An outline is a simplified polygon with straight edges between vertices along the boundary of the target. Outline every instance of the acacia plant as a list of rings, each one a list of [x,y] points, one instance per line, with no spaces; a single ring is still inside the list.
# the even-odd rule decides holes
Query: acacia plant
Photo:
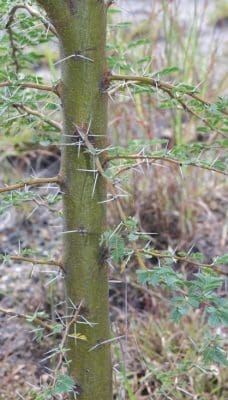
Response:
[[[0,85],[2,91],[1,108],[8,116],[4,121],[3,126],[13,145],[18,145],[17,129],[24,130],[24,141],[56,145],[61,131],[61,168],[59,174],[51,178],[34,177],[25,179],[15,184],[2,186],[0,192],[3,197],[1,212],[11,204],[17,205],[21,202],[34,199],[37,193],[25,188],[46,184],[58,184],[62,194],[63,204],[63,257],[59,260],[34,259],[25,252],[15,255],[3,255],[1,259],[52,265],[60,268],[65,278],[68,301],[74,312],[61,342],[61,351],[67,342],[68,376],[59,374],[61,366],[65,359],[62,354],[58,359],[52,384],[44,394],[44,398],[66,391],[72,392],[77,398],[86,399],[112,400],[112,368],[110,350],[111,336],[109,322],[107,249],[114,263],[122,265],[120,271],[124,271],[129,260],[134,256],[139,267],[138,275],[141,283],[166,285],[175,292],[180,289],[181,295],[175,298],[173,316],[177,321],[192,308],[210,300],[214,305],[207,309],[214,323],[225,319],[223,306],[210,291],[221,285],[222,279],[216,275],[216,269],[221,272],[218,266],[228,259],[221,256],[211,264],[205,264],[199,255],[192,257],[186,254],[162,253],[145,244],[138,243],[139,238],[137,221],[127,215],[121,202],[120,177],[136,166],[150,165],[158,161],[182,168],[189,165],[222,174],[226,173],[223,161],[215,158],[215,150],[206,144],[198,143],[183,145],[167,150],[162,140],[143,144],[139,141],[130,143],[127,148],[109,147],[107,143],[107,104],[109,89],[116,90],[115,82],[119,82],[118,89],[123,90],[128,86],[133,92],[162,93],[161,102],[163,108],[179,107],[201,122],[200,131],[213,131],[219,139],[215,147],[224,146],[224,129],[225,100],[221,98],[213,105],[201,98],[194,86],[182,83],[174,84],[160,79],[177,71],[176,67],[166,68],[159,72],[145,75],[133,74],[131,68],[119,64],[117,73],[111,70],[111,64],[115,65],[111,56],[108,65],[106,55],[107,12],[114,2],[106,0],[37,0],[32,6],[27,2],[8,1],[0,3],[4,12],[5,30],[2,48],[2,69]],[[57,63],[61,70],[61,78],[52,85],[43,83],[42,79],[27,72],[34,60],[43,57],[23,48],[48,41],[51,36],[57,39],[60,51]],[[200,269],[192,286],[172,268],[172,261],[185,262],[189,261]],[[106,230],[106,200],[115,202],[121,222],[115,232]],[[218,346],[206,356],[211,360],[224,359],[223,351]],[[38,119],[42,124],[43,133],[36,139],[34,127]],[[201,159],[198,154],[212,150],[213,159]],[[152,269],[147,266],[150,259],[161,261]],[[54,121],[47,113],[54,110],[57,117]],[[27,121],[32,125],[29,133],[25,128]],[[49,104],[45,98],[47,92],[52,96]],[[6,41],[11,47],[10,54],[6,48]],[[38,109],[37,104],[42,104],[43,112]],[[37,20],[41,23],[38,28],[34,25]],[[59,100],[58,105],[53,99],[55,95]],[[162,147],[158,150],[153,147],[158,144]],[[88,323],[77,324],[82,319]],[[189,294],[182,295],[185,288]],[[28,28],[29,34],[22,34]],[[31,89],[37,92],[31,96]],[[148,235],[143,239],[148,240]]]

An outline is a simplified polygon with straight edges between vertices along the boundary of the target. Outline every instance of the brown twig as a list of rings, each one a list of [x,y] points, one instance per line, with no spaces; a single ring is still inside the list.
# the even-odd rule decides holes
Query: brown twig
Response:
[[[51,86],[43,84],[39,84],[31,82],[25,82],[21,83],[19,82],[3,81],[5,82],[0,82],[0,88],[7,87],[12,87],[29,88],[36,89],[38,90],[51,92],[59,96],[56,86]]]
[[[47,30],[51,32],[56,36],[57,36],[57,33],[53,25],[48,21],[36,10],[28,5],[21,3],[23,4],[18,4],[13,7],[12,8],[9,13],[9,17],[6,25],[6,29],[11,29],[10,27],[14,20],[15,14],[19,9],[27,11],[32,17],[35,17],[40,19]]]
[[[173,93],[178,92],[178,86],[176,86],[167,82],[163,81],[159,79],[151,78],[143,76],[125,75],[120,75],[112,74],[110,73],[107,78],[108,81],[121,81],[133,83],[146,84],[151,86],[157,89],[160,89],[165,92],[171,97],[176,99],[181,105],[184,109],[198,118],[198,114],[194,113],[180,98],[174,96]],[[212,103],[206,101],[196,94],[192,92],[185,92],[187,93],[183,93],[183,94],[192,98],[207,106],[212,106]],[[228,115],[228,114],[225,110],[221,110],[221,113]]]
[[[28,315],[21,313],[17,313],[16,311],[9,309],[7,309],[0,307],[0,312],[6,315],[8,315],[12,317],[17,317],[25,320],[29,323],[28,319],[32,319],[32,321],[30,322],[37,324],[41,326],[47,330],[52,332],[53,330],[52,325],[51,325],[37,317],[33,318],[33,316],[32,315]]]
[[[12,57],[13,63],[15,66],[16,73],[18,73],[20,68],[20,65],[17,58],[17,53],[19,50],[17,46],[14,41],[13,35],[13,31],[10,25],[8,27],[6,26],[7,31],[9,36],[9,40],[10,44]]]
[[[15,190],[22,188],[26,186],[35,186],[45,184],[55,183],[60,184],[62,181],[60,175],[56,175],[58,176],[47,178],[39,178],[25,179],[24,181],[14,184],[10,185],[0,188],[0,193],[3,193]]]
[[[5,256],[6,257],[13,261],[25,262],[30,263],[34,265],[43,265],[56,266],[63,270],[65,272],[62,262],[59,260],[53,260],[39,259],[21,256],[19,255],[6,255],[0,254],[0,262],[2,258],[3,261]]]
[[[110,73],[108,77],[109,82],[110,81],[120,81],[129,82],[129,81],[133,83],[135,82],[143,84],[147,84],[159,89],[178,92],[178,86],[176,86],[170,83],[163,81],[159,79],[151,78],[145,76],[123,75],[112,74]],[[212,103],[201,98],[201,97],[196,94],[192,92],[186,92],[188,93],[184,93],[184,94],[189,96],[200,102],[205,105],[210,106],[212,106]],[[227,116],[228,113],[225,110],[224,112]]]
[[[175,159],[169,158],[166,156],[154,156],[128,155],[115,155],[117,156],[108,157],[106,158],[106,162],[108,162],[114,160],[122,159],[129,160],[144,160],[144,164],[149,162],[151,163],[158,160],[163,161],[180,166],[184,166],[185,165],[185,161],[180,161]],[[194,163],[193,161],[189,162],[188,160],[187,166],[191,166],[200,168],[208,170],[225,175],[228,175],[228,173],[219,169],[213,167],[208,165],[209,166],[202,164]],[[118,171],[116,175],[118,175],[123,172],[132,167],[132,166],[129,165],[124,167]]]
[[[219,269],[218,268],[217,266],[212,263],[213,264],[208,264],[202,263],[193,259],[189,257],[183,256],[179,256],[175,254],[164,254],[157,252],[159,251],[154,251],[142,249],[143,250],[137,250],[141,253],[145,254],[150,255],[159,259],[171,259],[175,261],[178,261],[187,263],[191,264],[200,268],[212,269],[219,274],[223,275],[228,276],[228,272],[223,271]]]
[[[58,130],[61,131],[62,127],[59,123],[51,119],[50,119],[43,114],[20,103],[14,103],[13,106],[14,107],[18,110],[21,111],[23,111],[29,115],[33,115],[39,118],[46,123],[52,126]]]
[[[66,342],[68,338],[69,333],[72,326],[72,325],[76,323],[81,309],[83,304],[83,300],[82,300],[77,308],[76,308],[74,313],[71,319],[67,325],[66,326],[63,337],[59,346],[60,351],[59,355],[59,359],[57,363],[56,367],[54,371],[54,379],[53,386],[55,385],[57,377],[57,375],[61,367],[63,360],[64,356],[64,352],[63,350]]]

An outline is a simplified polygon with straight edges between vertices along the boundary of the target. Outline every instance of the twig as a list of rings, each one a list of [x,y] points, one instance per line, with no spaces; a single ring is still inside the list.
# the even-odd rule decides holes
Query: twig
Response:
[[[121,81],[133,83],[136,82],[140,84],[146,84],[158,89],[160,89],[168,94],[171,98],[175,98],[181,105],[184,109],[196,117],[199,118],[198,114],[194,113],[194,111],[189,108],[180,98],[174,96],[173,93],[178,92],[178,87],[174,85],[159,79],[156,79],[143,76],[125,75],[117,75],[113,74],[112,76],[111,72],[107,77],[108,82],[109,81]],[[208,107],[213,105],[211,103],[207,101],[206,101],[199,96],[192,92],[187,92],[182,94],[185,95],[195,99],[196,100]],[[228,115],[228,114],[225,110],[221,110],[220,112],[226,115]],[[220,131],[218,133],[222,134]],[[200,119],[202,120],[201,116]]]
[[[22,188],[26,186],[33,186],[45,184],[54,183],[60,184],[62,181],[60,175],[56,175],[58,176],[47,178],[39,178],[25,179],[24,181],[14,184],[10,185],[0,188],[0,193],[8,192]]]
[[[28,315],[21,313],[17,313],[16,311],[9,309],[7,309],[0,307],[0,312],[6,315],[8,315],[13,317],[17,317],[25,320],[29,323],[28,319],[29,319],[33,320],[30,322],[33,322],[52,332],[53,330],[52,325],[51,325],[44,321],[39,318],[35,317],[34,316],[34,319],[32,315]]]
[[[114,160],[122,159],[131,160],[145,160],[145,163],[156,161],[158,160],[167,162],[180,166],[185,166],[183,165],[197,167],[215,172],[220,173],[224,175],[228,175],[228,173],[224,171],[217,168],[215,168],[211,166],[202,164],[199,164],[199,162],[194,163],[194,161],[187,161],[186,165],[184,161],[178,160],[170,158],[166,156],[148,156],[136,155],[132,154],[134,155],[118,155],[110,157],[107,157],[105,161],[107,162]],[[123,172],[132,167],[130,165],[125,167],[118,171],[116,175],[118,175]]]
[[[30,82],[21,82],[23,83],[18,82],[6,81],[4,82],[0,82],[0,88],[7,87],[15,87],[26,88],[30,88],[39,90],[44,91],[48,91],[53,93],[59,96],[59,94],[56,86],[52,86]]]
[[[17,53],[19,50],[17,46],[14,41],[13,35],[13,31],[10,25],[8,26],[6,26],[7,31],[9,36],[9,40],[11,48],[12,56],[13,63],[15,66],[16,73],[18,73],[20,68],[20,65],[17,58]]]
[[[163,81],[159,79],[151,78],[145,76],[123,75],[111,74],[110,72],[107,79],[110,81],[117,81],[132,82],[137,82],[143,84],[148,84],[156,88],[158,88],[167,91],[174,91],[178,92],[178,87],[170,83]],[[203,99],[199,96],[196,94],[192,92],[186,92],[184,94],[195,99],[196,100],[207,106],[212,106],[212,103]],[[223,110],[221,112],[228,116],[228,112],[227,112]]]
[[[6,29],[11,29],[10,27],[14,20],[15,14],[19,9],[24,10],[26,10],[32,17],[36,17],[40,19],[47,30],[51,32],[56,36],[57,36],[57,33],[53,25],[48,21],[36,10],[28,5],[21,3],[23,4],[18,4],[13,7],[12,8],[9,13],[9,16],[8,21],[6,25]]]
[[[33,115],[39,118],[48,124],[60,131],[62,130],[62,125],[57,122],[51,119],[50,119],[43,114],[22,104],[20,103],[14,103],[13,106],[14,107],[20,111],[20,110],[25,112],[29,115]]]
[[[224,134],[224,133],[212,126],[205,117],[203,117],[190,108],[184,101],[179,98],[175,97],[172,92],[170,92],[168,93],[171,98],[175,99],[179,102],[183,109],[185,111],[191,114],[196,118],[200,120],[208,127],[213,131],[222,136],[225,138],[228,136]]]
[[[10,260],[22,262],[26,262],[30,263],[34,265],[45,265],[56,266],[60,268],[65,272],[62,262],[59,259],[58,261],[54,260],[39,259],[26,257],[18,255],[10,255],[0,254],[0,261],[5,259],[3,258],[5,257],[10,259]]]
[[[76,308],[71,320],[69,322],[66,327],[63,337],[59,346],[60,351],[59,355],[59,359],[57,363],[56,367],[54,371],[54,379],[53,386],[55,385],[57,377],[57,375],[61,367],[63,361],[64,355],[63,348],[64,350],[65,342],[67,341],[69,333],[70,330],[72,325],[76,323],[77,320],[81,309],[83,304],[83,300],[82,299],[78,307]]]
[[[142,253],[149,255],[150,255],[159,259],[171,259],[175,261],[179,261],[191,264],[200,268],[212,269],[216,272],[222,275],[228,276],[228,272],[223,271],[219,269],[218,268],[217,266],[212,263],[213,264],[208,264],[202,263],[191,258],[183,256],[179,256],[175,254],[163,254],[156,251],[150,251],[143,249],[142,250],[138,249],[139,252]]]

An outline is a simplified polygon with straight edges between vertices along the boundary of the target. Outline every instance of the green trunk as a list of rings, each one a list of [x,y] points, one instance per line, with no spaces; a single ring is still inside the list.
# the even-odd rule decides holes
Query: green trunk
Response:
[[[102,88],[106,69],[105,57],[106,23],[106,8],[103,0],[73,0],[69,1],[53,0],[48,1],[38,0],[44,8],[58,33],[61,51],[61,59],[78,52],[94,61],[81,58],[71,58],[61,62],[62,73],[61,96],[64,122],[61,172],[63,177],[64,183],[62,187],[64,208],[64,263],[66,271],[66,283],[68,299],[76,305],[83,301],[83,306],[80,313],[90,322],[96,324],[76,324],[75,328],[77,334],[85,335],[87,340],[70,339],[68,344],[70,349],[67,359],[71,360],[69,371],[79,386],[80,400],[112,400],[112,381],[110,347],[107,343],[100,346],[93,350],[89,350],[94,346],[110,338],[108,302],[108,273],[107,268],[100,256],[99,241],[105,228],[106,218],[105,206],[103,202],[106,198],[106,185],[103,178],[95,172],[87,172],[95,169],[94,157],[83,142],[79,147],[80,135],[78,129],[85,135],[89,127],[88,138],[95,148],[104,148],[106,143],[105,137],[107,129],[107,96]]]

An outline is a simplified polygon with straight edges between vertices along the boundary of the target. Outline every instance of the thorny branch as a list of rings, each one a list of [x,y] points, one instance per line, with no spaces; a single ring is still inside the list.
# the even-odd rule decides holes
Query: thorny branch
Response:
[[[62,262],[59,260],[53,260],[39,259],[21,256],[19,255],[8,255],[0,254],[0,261],[3,260],[4,262],[4,257],[13,261],[26,262],[30,263],[34,265],[43,265],[56,266],[58,267],[65,272]]]
[[[109,73],[107,77],[107,81],[111,82],[112,81],[122,81],[127,84],[127,82],[132,83],[146,84],[151,86],[157,89],[159,89],[166,93],[172,98],[176,100],[180,104],[183,109],[191,114],[195,117],[203,121],[206,125],[219,134],[225,137],[224,133],[219,130],[215,129],[207,120],[196,113],[179,97],[174,95],[174,93],[178,93],[178,86],[176,86],[167,82],[163,81],[159,79],[151,78],[145,76],[123,75],[117,75]],[[190,97],[196,100],[202,104],[208,107],[212,106],[211,102],[206,101],[192,91],[183,93],[183,95]],[[225,110],[220,110],[221,113],[228,115],[228,112]]]
[[[8,21],[6,25],[6,29],[11,30],[11,26],[14,20],[15,15],[17,11],[19,9],[27,11],[32,17],[35,17],[40,19],[47,30],[48,31],[52,32],[56,37],[57,35],[57,33],[54,27],[45,17],[41,15],[38,11],[26,4],[21,3],[16,5],[10,10],[9,15]]]
[[[0,312],[11,317],[17,317],[23,319],[27,321],[30,320],[34,323],[41,326],[47,330],[51,332],[53,331],[52,325],[51,325],[39,318],[31,315],[27,315],[22,313],[17,313],[16,311],[9,309],[7,309],[0,307]]]
[[[54,183],[61,184],[62,180],[60,175],[58,175],[53,177],[47,178],[38,178],[26,179],[21,182],[3,187],[0,188],[0,193],[8,192],[29,186],[35,186],[39,185],[46,184]]]
[[[108,77],[109,82],[110,81],[116,81],[133,82],[131,83],[137,82],[143,84],[147,84],[152,86],[155,88],[170,92],[174,91],[178,92],[178,86],[176,86],[172,84],[165,81],[159,79],[151,78],[145,76],[123,75],[112,74],[110,73]],[[203,99],[195,93],[193,92],[186,92],[184,94],[194,99],[207,106],[212,106],[212,103]],[[222,110],[220,111],[226,115],[228,115],[228,111]]]
[[[66,342],[68,338],[69,333],[72,326],[72,325],[76,323],[79,316],[79,314],[83,304],[83,300],[82,300],[77,308],[75,308],[74,314],[69,322],[66,326],[66,328],[60,344],[59,347],[60,350],[59,357],[56,367],[54,371],[54,379],[53,386],[55,385],[57,378],[58,373],[62,365],[63,360],[64,356],[64,352],[63,350]]]
[[[199,120],[200,120],[208,127],[213,131],[225,138],[226,138],[226,135],[222,132],[211,125],[205,117],[203,117],[190,108],[182,99],[175,97],[171,91],[169,93],[167,92],[172,99],[176,99],[182,107],[184,111],[188,112],[188,113],[193,115],[193,116]]]
[[[19,50],[16,45],[14,41],[13,35],[13,31],[10,25],[8,27],[6,26],[7,31],[9,36],[10,45],[11,47],[11,51],[13,63],[15,66],[16,73],[18,73],[20,68],[20,66],[17,57],[17,53]]]
[[[59,96],[59,94],[57,86],[52,86],[30,82],[26,82],[20,83],[21,82],[3,81],[5,82],[0,82],[0,88],[7,87],[13,87],[28,88],[51,92]]]
[[[29,115],[33,115],[39,118],[51,126],[52,126],[58,130],[61,131],[62,127],[59,123],[51,119],[50,119],[43,114],[20,103],[14,103],[13,106],[14,107],[19,111],[23,111]]]
[[[167,157],[166,155],[162,156],[149,156],[151,155],[145,156],[135,154],[131,155],[117,155],[112,157],[108,157],[105,161],[119,160],[117,159],[132,160],[140,160],[144,161],[139,164],[142,165],[142,163],[152,163],[155,161],[163,161],[180,166],[180,167],[185,165],[185,161],[178,160],[171,158]],[[209,165],[202,164],[192,161],[186,163],[187,166],[192,166],[208,170],[219,173],[224,175],[228,175],[228,173],[224,171]],[[132,165],[127,165],[120,169],[116,174],[117,175],[122,174],[120,173],[124,172],[132,167]]]
[[[178,261],[186,263],[191,264],[200,268],[204,268],[208,269],[208,268],[212,269],[217,273],[223,275],[228,276],[228,272],[220,270],[215,264],[205,264],[195,260],[192,258],[188,256],[182,256],[174,254],[165,254],[158,252],[160,251],[144,250],[146,249],[138,250],[140,253],[150,255],[158,259],[170,259],[176,262]]]

